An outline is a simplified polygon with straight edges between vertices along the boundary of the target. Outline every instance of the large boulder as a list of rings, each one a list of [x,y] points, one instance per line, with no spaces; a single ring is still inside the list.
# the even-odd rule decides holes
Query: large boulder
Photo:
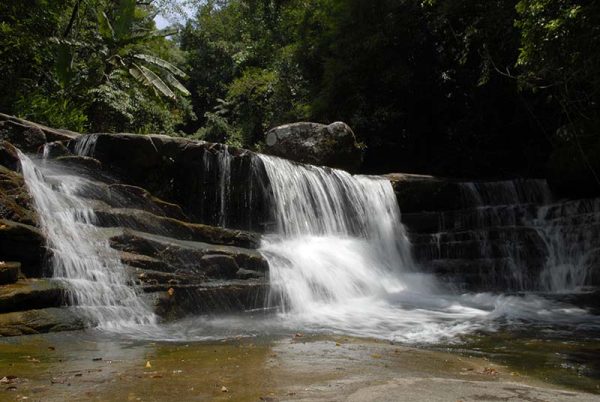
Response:
[[[39,277],[43,275],[43,262],[46,251],[45,246],[45,239],[42,233],[36,227],[7,220],[0,219],[0,261],[17,261],[21,263],[21,271],[28,277]]]
[[[335,122],[329,125],[307,122],[298,122],[273,128],[266,133],[264,152],[270,154],[299,162],[342,169],[354,172],[358,170],[362,164],[363,150],[350,127],[342,122]]]
[[[47,142],[56,141],[69,141],[79,136],[81,134],[66,130],[52,128],[12,116],[7,115],[0,113],[0,140],[5,140],[10,142],[25,152],[37,152],[41,146]]]
[[[74,310],[66,308],[43,308],[45,309],[23,311],[0,314],[0,337],[63,331],[83,329],[84,323],[81,318]]]
[[[37,221],[31,199],[22,176],[16,172],[8,169],[0,165],[0,219],[5,219],[29,225],[35,226]]]

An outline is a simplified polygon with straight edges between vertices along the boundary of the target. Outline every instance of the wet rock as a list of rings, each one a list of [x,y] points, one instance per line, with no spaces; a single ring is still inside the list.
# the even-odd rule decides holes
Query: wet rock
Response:
[[[157,214],[180,220],[187,220],[187,218],[179,205],[167,202],[159,198],[155,197],[146,190],[140,187],[122,184],[113,184],[109,186],[110,196],[116,199],[124,206],[136,207]]]
[[[20,121],[10,120],[0,120],[0,140],[4,140],[9,142],[16,146],[24,152],[34,153],[41,146],[47,142],[45,133],[37,126]]]
[[[18,135],[20,130],[24,129],[37,131],[38,129],[44,135],[45,141],[43,142],[62,141],[68,141],[76,138],[81,134],[63,129],[52,128],[36,123],[5,114],[0,113],[0,137],[11,134],[10,131],[13,130],[12,134],[18,136],[18,141],[12,143],[26,152],[35,152],[37,148],[29,149],[22,148],[19,144],[22,141],[27,144],[28,140]],[[2,134],[3,129],[9,131],[9,133]],[[41,142],[38,146],[42,144]]]
[[[166,292],[157,301],[155,310],[158,315],[168,319],[175,319],[190,314],[217,313],[241,311],[263,307],[268,293],[268,284],[264,281],[256,281],[252,282],[246,281],[234,282],[230,282],[221,284],[217,283],[211,286],[184,285],[172,287],[173,291],[170,295]]]
[[[99,170],[102,168],[102,164],[98,160],[91,157],[81,156],[72,156],[69,155],[65,156],[56,157],[56,161],[69,166],[93,171],[95,170]]]
[[[11,284],[17,282],[20,272],[20,263],[16,262],[10,262],[0,261],[0,285]]]
[[[234,230],[200,224],[189,223],[170,218],[157,216],[153,214],[143,211],[130,209],[112,209],[110,210],[102,210],[96,211],[97,225],[105,227],[121,227],[159,235],[168,235],[171,237],[182,240],[189,240],[249,248],[258,248],[260,244],[260,235],[255,233],[238,230]]]
[[[463,208],[462,199],[462,194],[458,182],[450,179],[438,178],[433,176],[395,173],[384,176],[390,180],[394,189],[402,213],[412,213],[428,211],[443,211]]]
[[[211,277],[229,279],[235,278],[239,269],[238,265],[233,257],[226,255],[217,255],[206,255],[201,258],[200,262],[207,276]]]
[[[12,144],[6,141],[0,141],[0,165],[1,165],[11,170],[15,171],[20,169],[20,162],[17,150]]]
[[[43,333],[75,330],[84,329],[84,324],[80,317],[72,310],[67,308],[44,308],[46,309],[33,310],[0,314],[0,336],[14,336]]]
[[[153,260],[157,260],[167,264],[161,268],[154,264],[150,266],[155,270],[169,270],[169,272],[189,272],[195,274],[203,274],[205,268],[201,262],[204,257],[210,255],[229,256],[234,260],[238,267],[249,270],[264,273],[268,270],[268,263],[258,251],[245,248],[211,244],[199,242],[181,241],[171,238],[150,235],[143,233],[130,231],[126,231],[121,235],[115,236],[110,239],[111,247],[135,255],[147,256]]]
[[[40,277],[43,273],[42,264],[45,251],[45,239],[41,232],[33,226],[22,224],[12,221],[0,219],[0,260],[7,261],[18,261],[22,264],[21,269],[23,273],[28,277]]]
[[[265,153],[304,163],[343,169],[353,172],[358,171],[362,163],[363,149],[357,142],[354,133],[348,125],[342,122],[336,122],[329,125],[307,122],[299,122],[276,127],[268,131],[265,135],[266,145],[264,149]]]
[[[145,270],[159,271],[166,272],[174,272],[175,268],[164,261],[146,255],[127,252],[121,251],[120,256],[121,262],[127,265],[135,268],[139,268]]]
[[[18,173],[8,169],[0,165],[0,219],[5,219],[29,225],[35,226],[37,219],[32,205],[32,201],[22,176]]]
[[[257,279],[264,278],[265,276],[266,275],[262,272],[240,268],[236,273],[236,277],[243,280],[250,279]]]
[[[5,285],[0,287],[0,313],[19,311],[41,308],[52,307],[56,307],[62,305],[65,299],[65,292],[64,288],[59,282],[46,279],[25,279],[13,284]]]
[[[49,159],[53,159],[65,156],[71,155],[71,153],[63,141],[54,141],[46,144],[43,151],[45,157]]]

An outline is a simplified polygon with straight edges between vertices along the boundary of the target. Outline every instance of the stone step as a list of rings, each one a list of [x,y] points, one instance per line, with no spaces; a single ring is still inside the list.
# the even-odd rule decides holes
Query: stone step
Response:
[[[17,262],[10,262],[0,261],[0,285],[13,284],[19,279],[20,271],[21,264]]]
[[[26,335],[62,331],[79,330],[85,327],[83,320],[77,315],[74,309],[64,307],[62,308],[48,308],[0,314],[0,337]]]
[[[174,319],[193,314],[197,314],[233,312],[238,312],[257,309],[265,307],[269,286],[265,280],[255,280],[215,282],[209,286],[183,285],[170,286],[158,300],[156,307],[157,314],[167,319]],[[156,291],[161,289],[151,289]]]
[[[181,240],[189,240],[214,244],[220,244],[248,248],[258,248],[260,244],[260,236],[256,233],[238,230],[229,229],[201,224],[190,223],[170,218],[158,216],[145,211],[133,209],[114,209],[96,211],[97,225],[101,227],[122,227],[152,234],[165,235]]]
[[[260,252],[253,249],[231,246],[210,244],[203,242],[181,240],[168,237],[129,230],[124,230],[120,233],[114,234],[110,240],[111,247],[120,251],[128,253],[124,255],[126,264],[145,269],[151,269],[156,271],[185,273],[210,277],[224,277],[215,266],[215,262],[227,262],[229,266],[232,260],[238,268],[265,273],[268,269],[268,264]],[[220,255],[220,261],[214,259]],[[226,261],[222,257],[229,257]]]
[[[19,311],[48,307],[55,307],[63,305],[66,299],[66,291],[64,287],[60,282],[48,279],[22,279],[13,284],[5,285],[0,287],[0,313]]]
[[[539,275],[543,267],[543,261],[531,261],[525,266],[510,258],[487,258],[485,259],[439,259],[423,262],[422,267],[425,272],[435,274],[444,283],[451,285],[460,289],[480,291],[498,291],[536,289],[539,284]]]
[[[41,277],[43,273],[42,270],[42,264],[46,250],[45,247],[45,239],[40,230],[32,226],[6,220],[0,219],[0,261],[19,261],[21,264],[21,272],[28,277]]]

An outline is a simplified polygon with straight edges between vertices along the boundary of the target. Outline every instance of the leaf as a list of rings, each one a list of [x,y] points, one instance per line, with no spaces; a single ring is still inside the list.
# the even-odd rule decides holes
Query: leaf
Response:
[[[116,40],[119,40],[128,37],[130,33],[135,13],[136,4],[136,0],[120,0],[116,11],[116,15],[114,23],[114,35]]]
[[[179,91],[184,95],[186,96],[190,96],[191,94],[184,85],[175,78],[172,74],[168,73],[167,72],[166,78],[168,83],[173,87]]]
[[[145,85],[150,85],[150,83],[142,72],[137,65],[133,65],[135,66],[129,69],[129,73],[136,79],[141,82]]]
[[[98,14],[99,31],[101,35],[104,39],[111,40],[115,39],[115,32],[108,18],[108,17],[104,11]]]
[[[187,76],[186,73],[170,63],[162,59],[155,56],[144,54],[135,54],[134,57],[156,65],[165,69],[177,76],[184,78]]]
[[[171,89],[163,82],[161,78],[152,71],[144,66],[139,66],[140,70],[148,81],[161,93],[165,96],[171,98],[175,98],[175,95]]]
[[[74,74],[73,73],[72,66],[73,56],[69,45],[65,43],[61,43],[58,47],[56,59],[56,72],[59,80],[63,88],[67,86],[71,80]]]

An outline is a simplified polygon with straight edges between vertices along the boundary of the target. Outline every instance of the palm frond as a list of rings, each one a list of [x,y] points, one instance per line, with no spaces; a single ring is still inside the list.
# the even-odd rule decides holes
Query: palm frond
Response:
[[[144,54],[135,54],[134,57],[141,60],[154,64],[167,70],[174,75],[184,78],[187,76],[184,72],[172,64],[158,57],[150,55]]]

